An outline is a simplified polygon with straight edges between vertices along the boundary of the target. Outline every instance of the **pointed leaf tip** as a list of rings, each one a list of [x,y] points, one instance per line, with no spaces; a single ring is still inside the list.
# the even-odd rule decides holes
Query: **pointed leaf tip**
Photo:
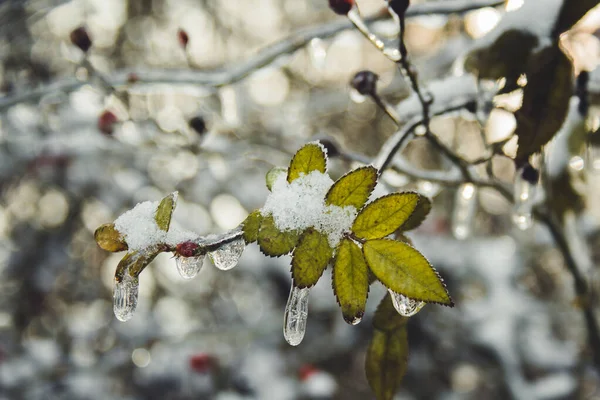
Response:
[[[379,198],[368,204],[361,210],[356,218],[352,227],[352,232],[358,237],[362,239],[379,239],[391,234],[395,231],[407,221],[415,209],[419,201],[419,194],[412,192],[394,193]]]
[[[108,223],[102,225],[95,230],[94,237],[99,247],[106,251],[114,252],[118,252],[127,250],[128,246],[124,239],[121,235],[116,229],[114,223]]]
[[[430,212],[432,208],[432,204],[429,198],[418,193],[416,193],[418,197],[417,203],[412,213],[404,223],[400,226],[399,230],[403,232],[412,230],[416,228],[421,225],[427,216]]]
[[[326,268],[334,252],[329,245],[327,236],[319,232],[313,228],[307,228],[300,237],[298,244],[293,253],[291,270],[294,283],[297,287],[301,288],[310,287],[316,284]]]
[[[335,182],[326,195],[326,204],[342,207],[347,206],[353,206],[357,209],[361,209],[368,199],[377,182],[378,170],[372,166],[366,166],[350,171]]]
[[[176,205],[177,200],[178,196],[178,192],[173,192],[167,196],[162,199],[159,205],[155,214],[155,220],[159,228],[165,232],[169,230],[172,214]]]
[[[405,243],[387,239],[378,239],[376,240],[368,240],[363,246],[363,253],[370,269],[385,286],[395,292],[415,300],[431,303],[436,303],[452,307],[453,303],[441,278],[425,257],[417,250]]]
[[[289,166],[287,180],[290,183],[304,174],[308,174],[313,171],[318,171],[325,174],[327,167],[327,161],[326,154],[322,145],[317,143],[309,143],[298,150],[292,159]]]

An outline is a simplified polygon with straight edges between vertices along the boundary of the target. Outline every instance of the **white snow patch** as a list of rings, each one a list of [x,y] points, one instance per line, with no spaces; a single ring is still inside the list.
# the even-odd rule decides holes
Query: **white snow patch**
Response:
[[[325,204],[325,196],[333,183],[329,176],[318,171],[313,171],[307,175],[302,175],[291,183],[287,182],[286,174],[281,174],[276,180],[261,212],[263,216],[273,215],[275,226],[281,231],[302,230],[312,227],[323,234],[327,235],[329,244],[332,248],[336,247],[341,239],[343,234],[349,230],[357,214],[357,209],[352,206],[341,207]]]
[[[187,241],[197,239],[198,235],[192,232],[179,229],[172,221],[168,232],[161,230],[156,222],[155,217],[160,201],[151,202],[147,201],[138,204],[132,209],[121,215],[114,223],[117,230],[124,238],[130,250],[143,250],[156,245],[165,243],[171,246]]]

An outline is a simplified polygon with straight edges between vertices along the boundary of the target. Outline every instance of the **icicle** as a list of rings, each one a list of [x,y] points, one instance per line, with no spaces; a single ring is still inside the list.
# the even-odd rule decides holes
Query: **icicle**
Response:
[[[296,346],[300,344],[305,334],[308,314],[308,297],[310,289],[308,288],[296,288],[293,283],[285,310],[283,331],[285,340],[292,346]]]
[[[228,270],[233,268],[237,265],[238,261],[242,254],[245,247],[245,243],[243,239],[239,238],[222,246],[216,250],[209,253],[209,255],[215,266],[219,269],[224,270]]]
[[[456,194],[454,208],[452,216],[452,232],[457,239],[466,239],[471,235],[474,216],[475,216],[476,206],[476,187],[471,183],[467,183],[460,186]]]
[[[532,184],[523,178],[523,170],[519,169],[516,173],[514,184],[514,206],[512,216],[513,223],[520,229],[525,230],[529,229],[533,224],[532,213],[532,209],[535,201],[536,189],[537,184]]]
[[[138,299],[138,279],[131,276],[128,271],[124,275],[122,281],[120,282],[115,281],[113,297],[114,303],[114,313],[117,319],[121,321],[127,321],[132,317],[136,308]]]
[[[405,317],[410,317],[416,314],[423,308],[426,303],[414,300],[388,289],[392,299],[393,304],[395,308],[399,314]]]
[[[186,257],[180,256],[176,257],[176,265],[179,272],[182,278],[187,279],[191,279],[195,277],[200,271],[204,263],[205,255],[194,257]]]
[[[587,168],[589,172],[595,175],[600,174],[600,146],[589,143],[588,142],[586,152],[587,160],[586,165],[587,163]]]
[[[352,320],[348,322],[352,325],[358,325],[362,320],[362,316],[357,316]]]
[[[397,49],[386,47],[384,42],[380,39],[373,33],[369,29],[360,15],[359,11],[357,6],[354,6],[348,13],[348,17],[358,30],[379,50],[389,59],[395,62],[399,61],[401,57],[400,53]]]

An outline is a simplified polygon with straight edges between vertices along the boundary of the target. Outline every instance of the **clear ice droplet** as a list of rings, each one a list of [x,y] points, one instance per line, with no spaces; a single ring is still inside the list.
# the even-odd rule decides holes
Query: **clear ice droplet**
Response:
[[[392,299],[393,304],[395,308],[399,314],[405,317],[409,317],[413,316],[419,312],[423,308],[426,303],[411,299],[403,295],[388,289]]]
[[[359,104],[364,102],[366,100],[366,96],[359,93],[356,89],[352,88],[351,87],[349,95],[351,100],[355,103]]]
[[[471,183],[467,183],[460,186],[456,194],[454,207],[452,215],[452,231],[455,238],[462,240],[468,238],[471,234],[477,204],[476,195],[477,188]]]
[[[308,297],[310,289],[308,288],[296,288],[293,283],[285,310],[283,331],[285,340],[292,346],[296,346],[300,344],[305,334],[307,324],[308,310]]]
[[[179,272],[182,278],[187,279],[191,279],[195,277],[200,271],[204,263],[205,255],[202,255],[197,257],[184,257],[180,256],[176,257],[176,265]]]
[[[242,237],[226,244],[214,251],[209,253],[211,259],[216,267],[221,270],[228,270],[233,268],[237,265],[238,261],[242,254],[245,247],[245,243]]]
[[[590,143],[587,144],[586,154],[587,158],[586,162],[588,170],[590,173],[595,175],[600,174],[600,146]]]
[[[113,296],[114,304],[113,308],[116,318],[121,321],[128,321],[133,315],[137,306],[138,298],[138,291],[139,283],[138,278],[133,278],[127,271],[123,277],[122,281],[120,282],[115,281],[114,291]]]

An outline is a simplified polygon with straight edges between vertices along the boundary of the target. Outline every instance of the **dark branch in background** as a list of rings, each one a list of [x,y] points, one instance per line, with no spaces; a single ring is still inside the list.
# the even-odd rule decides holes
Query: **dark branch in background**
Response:
[[[226,67],[210,71],[178,70],[141,70],[133,69],[116,71],[106,78],[109,85],[117,87],[130,83],[132,75],[136,77],[136,84],[179,84],[200,85],[213,88],[228,85],[239,81],[261,68],[269,65],[282,55],[291,53],[303,47],[314,38],[328,38],[353,27],[352,23],[345,19],[299,30],[286,38],[267,47],[260,51],[253,57],[230,68]],[[406,17],[414,17],[424,15],[462,13],[479,8],[502,5],[504,1],[492,0],[479,0],[475,1],[459,0],[447,0],[415,5],[406,13]],[[57,92],[73,92],[88,83],[74,78],[67,78],[33,90],[0,99],[0,111],[18,103],[36,101],[46,95]],[[366,23],[370,23],[391,18],[385,11],[366,18]]]

